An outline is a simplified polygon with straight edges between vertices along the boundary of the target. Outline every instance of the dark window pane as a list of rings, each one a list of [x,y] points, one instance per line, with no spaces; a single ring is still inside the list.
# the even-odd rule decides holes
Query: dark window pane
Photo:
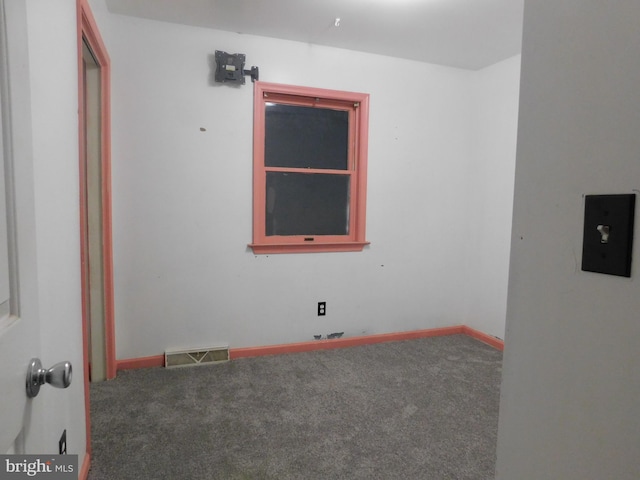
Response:
[[[332,169],[346,170],[348,166],[348,128],[349,116],[348,112],[328,109],[286,105],[267,103],[265,114],[265,166],[273,167]]]
[[[266,235],[347,235],[349,218],[349,185],[350,179],[348,175],[291,173],[277,172],[266,172]]]

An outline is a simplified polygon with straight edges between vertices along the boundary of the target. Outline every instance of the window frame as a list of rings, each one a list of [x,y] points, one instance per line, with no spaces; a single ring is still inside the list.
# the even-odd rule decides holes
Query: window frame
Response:
[[[254,82],[253,191],[253,242],[249,244],[255,254],[284,253],[340,252],[355,252],[360,251],[371,242],[365,241],[368,143],[369,94],[260,82]],[[347,170],[311,169],[302,169],[265,166],[265,111],[266,103],[277,103],[290,105],[315,106],[349,111],[349,154]],[[349,206],[349,231],[347,235],[266,235],[266,175],[268,171],[285,171],[326,174],[337,173],[351,175]]]

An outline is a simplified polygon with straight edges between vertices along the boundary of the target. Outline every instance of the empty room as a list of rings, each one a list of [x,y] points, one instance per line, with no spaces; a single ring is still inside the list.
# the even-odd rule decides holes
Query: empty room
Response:
[[[637,412],[640,329],[634,218],[635,193],[640,192],[639,6],[636,2],[477,0],[349,0],[320,2],[239,0],[0,0],[3,191],[0,262],[0,357],[8,366],[3,377],[1,446],[8,468],[34,459],[75,462],[68,477],[93,480],[138,478],[303,479],[345,478],[488,479],[635,479],[640,477],[640,426]]]

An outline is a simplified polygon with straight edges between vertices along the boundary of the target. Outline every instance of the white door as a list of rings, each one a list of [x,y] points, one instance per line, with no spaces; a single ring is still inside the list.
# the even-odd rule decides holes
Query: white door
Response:
[[[15,31],[15,23],[8,20],[24,13],[24,8],[15,2],[0,0],[0,96],[1,102],[0,129],[2,133],[0,137],[0,366],[0,453],[25,453],[25,442],[33,426],[31,411],[33,403],[39,399],[28,400],[26,393],[26,378],[28,365],[31,359],[40,355],[39,316],[37,310],[36,274],[37,268],[34,243],[35,233],[35,220],[32,200],[34,184],[31,172],[32,166],[24,138],[17,139],[16,130],[22,133],[20,113],[12,113],[11,99],[21,87],[12,84],[12,66],[17,65],[15,56],[26,54],[26,41],[8,45],[7,39],[20,40],[23,34]]]

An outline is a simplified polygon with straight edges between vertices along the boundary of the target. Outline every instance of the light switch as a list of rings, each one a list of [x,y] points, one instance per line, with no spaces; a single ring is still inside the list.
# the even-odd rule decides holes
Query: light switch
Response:
[[[582,270],[593,272],[627,277],[631,277],[631,261],[633,238],[635,199],[635,194],[618,194],[614,195],[585,195],[585,209],[583,243]]]

